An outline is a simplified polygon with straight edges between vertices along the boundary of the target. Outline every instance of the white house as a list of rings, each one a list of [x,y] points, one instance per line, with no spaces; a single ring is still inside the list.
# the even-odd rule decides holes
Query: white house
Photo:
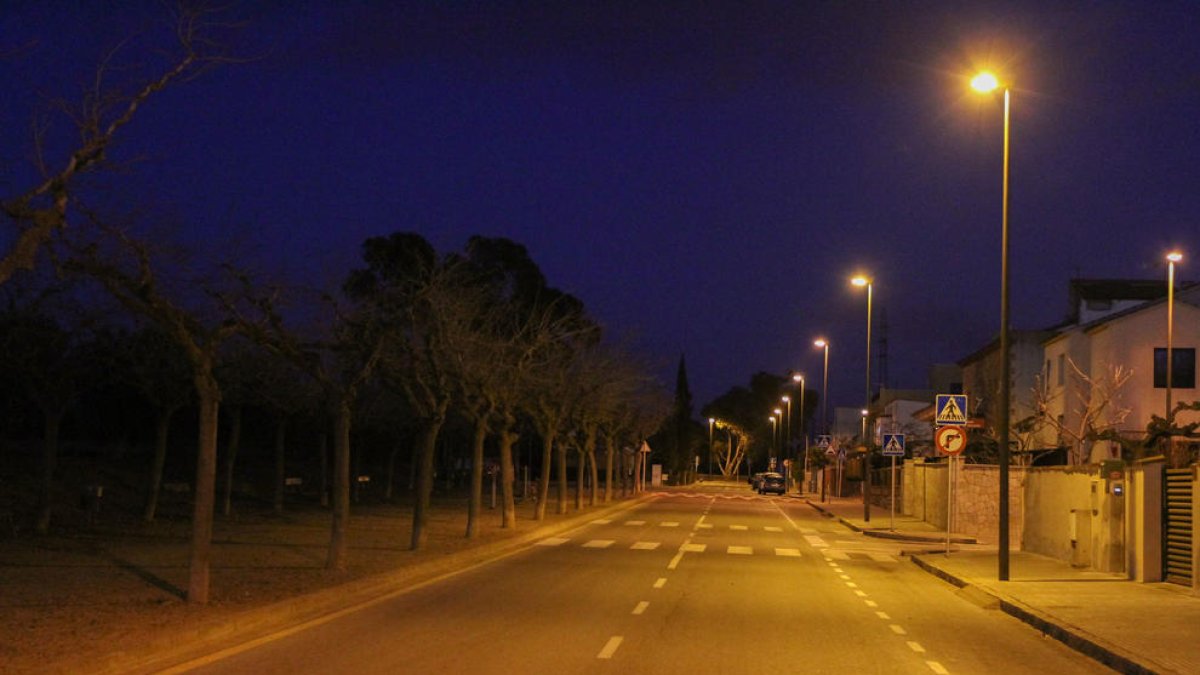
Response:
[[[1113,311],[1106,313],[1081,305],[1078,316],[1089,320],[1063,327],[1043,342],[1044,358],[1040,382],[1044,424],[1037,440],[1044,446],[1065,445],[1074,448],[1077,462],[1096,462],[1119,456],[1113,443],[1100,443],[1093,447],[1081,447],[1078,438],[1088,425],[1097,430],[1112,428],[1128,438],[1141,438],[1152,415],[1166,416],[1167,299],[1163,297],[1149,301],[1112,303]],[[1200,285],[1191,285],[1177,291],[1174,300],[1171,391],[1173,403],[1200,399],[1196,386],[1196,349],[1200,342]],[[1178,417],[1180,423],[1200,421],[1200,413],[1187,411]]]

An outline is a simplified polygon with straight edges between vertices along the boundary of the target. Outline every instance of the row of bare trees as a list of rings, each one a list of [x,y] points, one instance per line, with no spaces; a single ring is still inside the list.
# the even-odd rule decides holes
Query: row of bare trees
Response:
[[[481,529],[482,471],[489,453],[497,459],[503,491],[500,526],[516,523],[513,447],[523,433],[540,438],[541,467],[534,518],[545,517],[554,468],[558,512],[568,510],[567,456],[574,452],[578,460],[576,507],[584,505],[582,472],[590,472],[589,504],[609,500],[630,456],[619,450],[649,435],[666,413],[665,398],[637,359],[606,341],[577,298],[551,287],[522,246],[506,239],[476,237],[461,251],[442,255],[415,233],[370,238],[363,246],[363,267],[350,273],[342,288],[316,291],[265,282],[246,271],[246,261],[190,270],[168,255],[168,243],[149,231],[145,216],[110,190],[96,191],[86,178],[111,166],[117,141],[143,108],[166,89],[232,59],[217,32],[234,24],[214,18],[204,6],[182,5],[171,18],[176,50],[145,72],[117,67],[119,51],[104,56],[92,86],[73,104],[57,104],[79,133],[73,148],[59,165],[43,155],[41,135],[34,140],[39,178],[0,201],[8,232],[0,258],[0,286],[8,290],[25,283],[39,291],[10,294],[0,338],[13,348],[3,367],[16,377],[45,418],[37,530],[46,531],[51,523],[59,425],[81,390],[99,379],[89,368],[115,369],[88,350],[119,333],[130,359],[121,370],[155,411],[155,446],[147,465],[145,520],[155,518],[172,419],[184,408],[195,409],[197,420],[188,601],[208,602],[213,516],[217,509],[218,427],[223,404],[229,414],[221,510],[229,513],[240,442],[241,410],[250,404],[276,415],[274,508],[282,509],[282,479],[286,472],[287,420],[304,410],[328,418],[332,448],[327,491],[332,517],[327,567],[338,571],[347,565],[351,486],[351,431],[367,394],[392,396],[404,416],[395,422],[419,429],[413,453],[416,471],[411,548],[425,544],[439,439],[448,420],[464,420],[472,426],[467,537]],[[65,284],[79,307],[98,307],[98,288],[125,310],[121,319],[106,311],[68,312],[26,301],[56,294]],[[95,330],[75,318],[106,315]],[[114,84],[114,72],[129,79]]]

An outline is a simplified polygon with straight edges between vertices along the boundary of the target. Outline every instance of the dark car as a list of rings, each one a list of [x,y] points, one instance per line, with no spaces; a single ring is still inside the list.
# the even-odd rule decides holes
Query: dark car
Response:
[[[780,474],[776,473],[764,473],[758,487],[759,494],[764,494],[771,492],[782,495],[786,492],[786,485],[784,477]]]

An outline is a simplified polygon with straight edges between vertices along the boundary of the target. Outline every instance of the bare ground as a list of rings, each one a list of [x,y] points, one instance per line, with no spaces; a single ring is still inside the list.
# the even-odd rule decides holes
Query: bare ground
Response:
[[[426,550],[410,552],[411,508],[382,505],[352,508],[349,569],[341,574],[324,571],[330,523],[329,513],[314,506],[277,515],[258,512],[215,524],[210,604],[194,606],[183,600],[188,577],[190,524],[184,517],[166,518],[147,524],[101,513],[94,523],[43,536],[0,530],[0,673],[84,672],[123,672],[167,665],[158,658],[178,649],[182,641],[203,651],[276,626],[281,621],[299,621],[341,604],[428,578],[478,557],[518,544],[520,539],[548,529],[560,529],[594,516],[598,507],[535,522],[531,503],[519,507],[516,530],[499,529],[499,511],[484,509],[482,530],[476,539],[465,539],[466,509],[464,500],[441,500],[432,510]]]

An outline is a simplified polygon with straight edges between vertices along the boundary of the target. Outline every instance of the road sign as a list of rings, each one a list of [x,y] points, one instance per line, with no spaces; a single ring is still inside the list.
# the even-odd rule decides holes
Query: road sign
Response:
[[[832,445],[831,435],[819,435],[817,438],[817,446],[824,449],[830,448]]]
[[[882,456],[897,457],[902,457],[905,453],[905,434],[891,434],[883,433]]]
[[[934,438],[936,446],[941,452],[950,455],[957,455],[965,448],[966,442],[966,434],[959,426],[942,426],[936,430]]]
[[[936,407],[935,424],[947,426],[960,425],[966,425],[968,421],[967,412],[967,395],[960,395],[937,394],[936,399]]]

